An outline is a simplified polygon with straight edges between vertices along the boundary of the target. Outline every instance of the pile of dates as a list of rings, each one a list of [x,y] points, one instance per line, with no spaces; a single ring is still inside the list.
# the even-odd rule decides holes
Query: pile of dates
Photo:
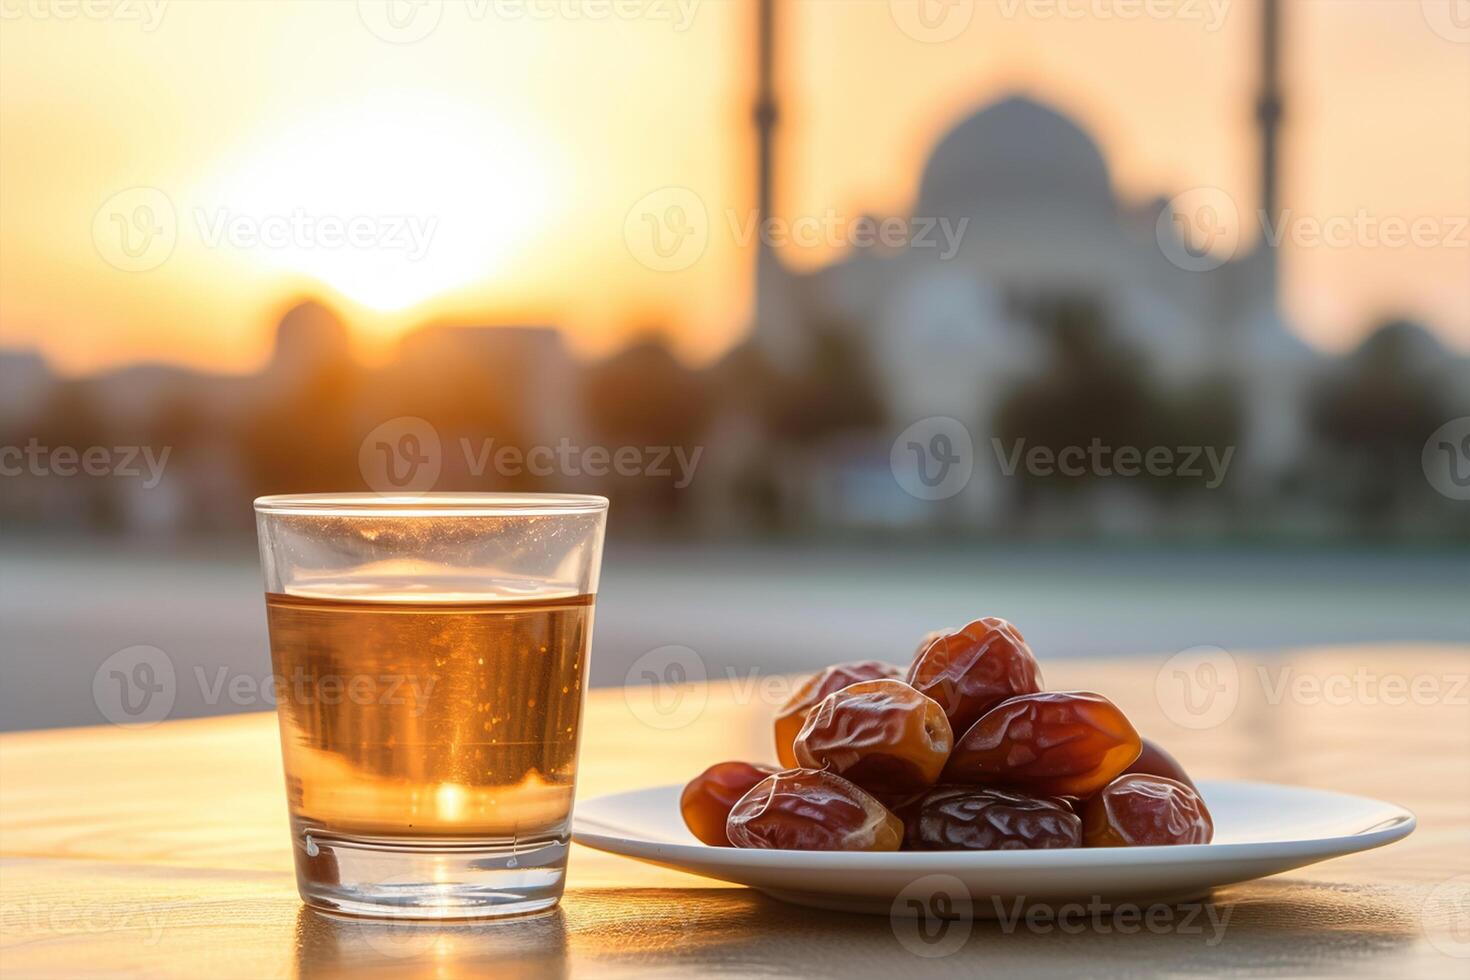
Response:
[[[774,720],[776,754],[784,769],[736,761],[715,764],[688,784],[681,797],[682,815],[694,835],[708,845],[801,850],[999,850],[1209,843],[1213,833],[1212,818],[1190,778],[1171,755],[1139,734],[1117,706],[1097,693],[1043,691],[1039,665],[1019,631],[1004,619],[986,617],[955,631],[938,631],[925,636],[907,670],[877,660],[834,665],[799,686]]]

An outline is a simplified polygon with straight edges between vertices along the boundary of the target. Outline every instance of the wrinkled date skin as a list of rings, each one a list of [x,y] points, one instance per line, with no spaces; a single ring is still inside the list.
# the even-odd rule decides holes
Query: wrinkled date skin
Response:
[[[1142,774],[1160,776],[1180,782],[1197,792],[1197,787],[1178,761],[1172,755],[1151,739],[1143,738],[1141,752],[1137,760],[1125,770],[1124,774]]]
[[[905,850],[1008,850],[1071,848],[1081,846],[1081,821],[1067,804],[1057,799],[1031,797],[1002,790],[967,787],[939,787],[905,812]]]
[[[846,779],[826,771],[798,769],[775,773],[753,787],[732,809],[727,824],[727,835],[733,846],[747,848],[841,851],[895,851],[902,843],[903,823],[874,797]]]
[[[940,705],[900,680],[884,679],[856,683],[829,695],[811,711],[793,746],[800,766],[831,771],[880,796],[894,796],[931,787],[939,777],[953,745],[953,733]]]
[[[905,677],[909,684],[941,704],[955,733],[963,733],[989,709],[1009,697],[1042,691],[1042,680],[1038,663],[1019,631],[1003,618],[987,617],[970,623],[961,630],[938,636],[916,656]]]
[[[1141,738],[1122,712],[1108,699],[1090,692],[1047,692],[1014,697],[990,710],[958,740],[943,775],[943,782],[1011,788],[1035,795],[1088,797],[1106,786],[1136,760],[1141,750]]]
[[[944,628],[927,632],[920,640],[910,660],[911,663],[923,654],[924,651],[938,639],[956,632],[953,628]]]
[[[794,741],[812,708],[830,694],[857,682],[883,678],[899,678],[903,670],[891,664],[874,660],[839,664],[831,666],[809,678],[798,687],[776,715],[774,727],[777,756],[783,767],[796,768],[798,764],[793,748]]]
[[[777,771],[775,768],[736,761],[719,763],[710,767],[687,784],[680,798],[681,814],[690,831],[703,843],[713,846],[731,846],[725,830],[728,816],[734,804],[759,782]]]
[[[1187,785],[1168,778],[1142,774],[1120,776],[1099,793],[1084,802],[1082,815],[1084,844],[1089,847],[1200,844],[1209,843],[1213,836],[1213,821],[1201,797]]]

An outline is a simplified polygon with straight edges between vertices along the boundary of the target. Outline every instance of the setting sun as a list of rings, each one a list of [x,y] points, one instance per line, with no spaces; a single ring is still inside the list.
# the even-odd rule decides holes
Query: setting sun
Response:
[[[302,274],[369,308],[385,312],[402,310],[449,291],[495,278],[506,257],[547,226],[554,201],[548,189],[560,178],[545,146],[535,145],[524,129],[511,130],[486,110],[398,94],[376,96],[262,138],[260,149],[224,175],[202,187],[188,220],[203,245],[235,250],[270,267]]]

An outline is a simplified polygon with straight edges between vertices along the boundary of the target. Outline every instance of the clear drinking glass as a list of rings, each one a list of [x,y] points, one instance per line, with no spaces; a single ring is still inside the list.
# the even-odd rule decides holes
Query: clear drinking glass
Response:
[[[300,894],[313,907],[352,914],[425,918],[475,917],[526,913],[553,907],[563,893],[582,709],[607,506],[603,497],[574,495],[432,494],[397,497],[368,494],[266,496],[255,501],[292,836]]]

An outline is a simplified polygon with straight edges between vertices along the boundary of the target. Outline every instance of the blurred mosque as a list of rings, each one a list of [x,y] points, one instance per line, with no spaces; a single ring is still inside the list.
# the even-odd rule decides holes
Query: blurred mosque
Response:
[[[1308,434],[1305,382],[1320,360],[1283,322],[1278,311],[1274,249],[1264,244],[1225,261],[1195,255],[1165,200],[1131,206],[1116,199],[1105,159],[1095,141],[1074,120],[1025,96],[1013,95],[980,109],[954,126],[936,145],[926,163],[908,228],[941,220],[964,230],[958,254],[944,255],[933,247],[863,248],[811,273],[791,272],[777,250],[763,245],[757,260],[756,324],[752,342],[765,358],[787,372],[820,355],[814,324],[862,353],[895,432],[917,419],[944,415],[963,421],[985,444],[1008,389],[1021,380],[1051,369],[1047,338],[1016,298],[1086,296],[1122,347],[1144,361],[1159,385],[1175,390],[1221,385],[1237,393],[1241,413],[1235,478],[1260,488],[1302,454]],[[1280,10],[1277,0],[1266,0],[1261,9],[1261,75],[1257,111],[1261,144],[1260,209],[1276,214],[1278,130],[1282,119],[1278,64]],[[762,0],[757,106],[759,199],[763,214],[771,207],[774,139],[778,118],[770,52],[776,42],[773,0]],[[814,480],[820,486],[885,486],[886,446],[854,447],[827,465],[853,472]],[[962,503],[972,520],[991,523],[1006,505],[1001,469],[980,461]],[[860,492],[852,502],[839,493],[816,508],[828,512],[854,506],[899,515],[903,501],[881,493],[871,499]]]

